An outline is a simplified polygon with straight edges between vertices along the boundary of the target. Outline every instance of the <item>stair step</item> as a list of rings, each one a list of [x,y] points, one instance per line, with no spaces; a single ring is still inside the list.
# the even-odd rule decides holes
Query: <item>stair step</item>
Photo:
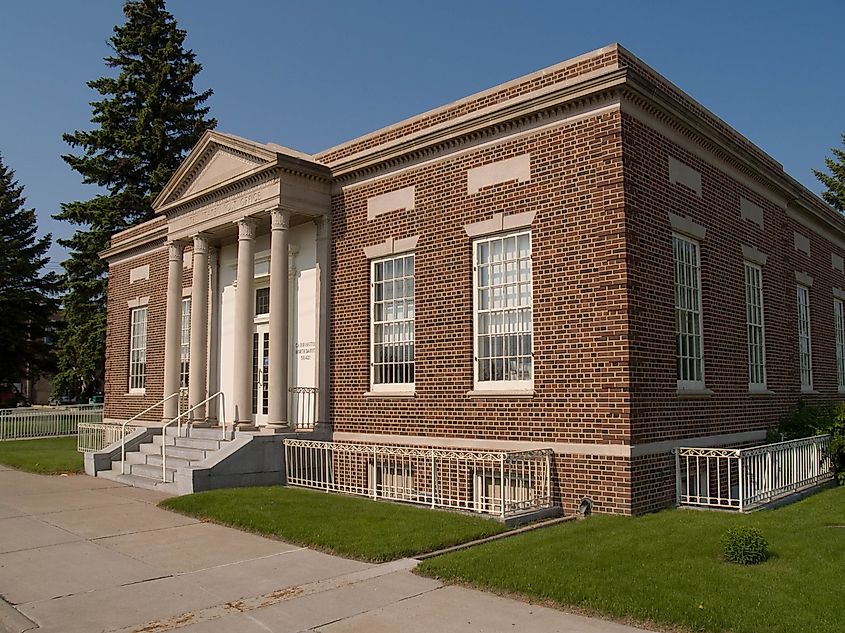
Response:
[[[160,465],[158,466],[146,464],[132,464],[129,467],[131,475],[137,475],[160,481],[162,480],[162,469]],[[166,482],[172,482],[174,481],[176,469],[174,468],[167,467],[164,473]]]
[[[116,466],[112,470],[101,471],[97,473],[97,477],[100,477],[135,487],[171,494],[178,494],[178,489],[176,483],[167,483],[142,476],[130,474],[128,470],[126,474],[121,474],[119,462],[115,462]]]
[[[192,448],[207,450],[218,450],[220,447],[220,440],[206,439],[191,437],[175,437],[175,445],[179,447]]]
[[[139,445],[139,452],[146,454],[156,454],[160,455],[162,449],[161,444],[151,443],[144,443]]]
[[[175,445],[176,438],[168,434],[166,437],[159,435],[153,437],[152,444],[158,447],[159,453],[162,444],[167,445]]]
[[[175,457],[182,458],[193,461],[199,461],[205,459],[207,452],[206,450],[194,448],[171,446],[167,446],[165,450],[168,457]]]
[[[149,454],[138,451],[126,452],[126,460],[127,464],[144,464],[148,463],[147,458]],[[115,463],[119,463],[119,461]]]
[[[223,429],[220,427],[191,427],[187,430],[183,427],[182,432],[182,436],[200,439],[221,440],[225,439]],[[167,436],[177,436],[177,429],[171,426],[166,428],[166,432]]]
[[[168,453],[166,463],[167,468],[172,468],[176,469],[181,468],[190,467],[193,461],[181,457],[171,456]],[[160,468],[162,464],[162,457],[160,453],[156,454],[147,454],[145,464],[154,465]]]

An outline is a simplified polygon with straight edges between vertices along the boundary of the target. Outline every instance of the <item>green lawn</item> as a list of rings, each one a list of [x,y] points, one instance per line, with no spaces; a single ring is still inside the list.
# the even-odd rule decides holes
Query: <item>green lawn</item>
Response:
[[[77,436],[67,437],[26,440],[13,440],[0,442],[0,463],[25,471],[42,474],[78,473],[83,472],[83,455],[77,451]]]
[[[161,502],[161,506],[178,512],[351,558],[380,562],[432,551],[505,531],[505,527],[496,521],[442,511],[436,511],[400,504],[376,501],[302,489],[273,486],[215,490],[171,498]]]
[[[598,516],[520,535],[424,561],[417,569],[422,574],[499,591],[508,592],[614,618],[696,631],[788,633],[842,633],[845,625],[845,486],[819,493],[800,502],[775,510],[743,515],[707,511],[669,510],[636,518]],[[758,526],[768,541],[773,558],[758,566],[743,567],[722,562],[719,539],[727,528],[737,525]]]

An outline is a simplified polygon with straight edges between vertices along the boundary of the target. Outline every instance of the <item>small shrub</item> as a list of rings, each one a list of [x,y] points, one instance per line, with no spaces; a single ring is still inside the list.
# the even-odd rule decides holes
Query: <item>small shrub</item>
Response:
[[[750,565],[764,562],[769,557],[768,544],[765,538],[759,530],[753,527],[742,526],[729,529],[722,537],[724,559],[728,562],[745,565]]]

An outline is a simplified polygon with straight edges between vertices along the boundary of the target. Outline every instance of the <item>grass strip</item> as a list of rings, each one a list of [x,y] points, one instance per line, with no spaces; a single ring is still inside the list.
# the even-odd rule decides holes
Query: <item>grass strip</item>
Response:
[[[845,603],[842,599],[842,577],[845,566],[845,528],[845,505],[845,487],[824,491],[789,506],[745,515],[709,511],[669,510],[640,517],[593,516],[588,519],[531,532],[423,561],[417,570],[424,575],[525,597],[585,612],[605,615],[617,620],[646,623],[692,631],[747,633],[793,633],[800,630],[818,633],[841,633],[845,628]],[[773,558],[759,566],[741,566],[723,562],[720,538],[730,526],[747,525],[759,528],[769,543]]]
[[[354,559],[379,562],[414,556],[505,531],[505,526],[493,520],[450,512],[425,509],[408,505],[279,486],[213,490],[164,500],[161,506],[184,514]]]
[[[23,471],[41,474],[81,473],[84,469],[83,455],[77,451],[77,436],[65,437],[26,440],[12,440],[0,442],[0,463]]]

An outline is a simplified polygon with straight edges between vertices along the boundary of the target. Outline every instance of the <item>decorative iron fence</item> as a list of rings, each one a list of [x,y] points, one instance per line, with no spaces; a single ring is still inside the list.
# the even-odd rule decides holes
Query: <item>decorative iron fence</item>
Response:
[[[71,436],[77,433],[78,423],[93,423],[102,421],[103,415],[103,404],[94,404],[92,405],[74,405],[51,407],[41,407],[0,409],[0,441],[52,437]]]
[[[487,514],[506,519],[541,509],[552,507],[551,480],[552,449],[524,451],[496,451],[425,448],[420,447],[288,439],[284,441],[287,483],[291,485],[349,494]]]
[[[318,401],[319,389],[315,387],[304,387],[294,386],[289,388],[290,398],[290,416],[291,426],[296,429],[313,429],[317,420],[319,399]]]
[[[813,486],[833,477],[832,463],[829,454],[830,436],[825,435],[742,449],[716,448],[676,448],[676,484],[678,505],[744,511],[758,508],[777,499]]]
[[[124,430],[121,424],[99,423],[86,423],[78,423],[78,437],[77,450],[80,452],[96,452],[122,440]]]

